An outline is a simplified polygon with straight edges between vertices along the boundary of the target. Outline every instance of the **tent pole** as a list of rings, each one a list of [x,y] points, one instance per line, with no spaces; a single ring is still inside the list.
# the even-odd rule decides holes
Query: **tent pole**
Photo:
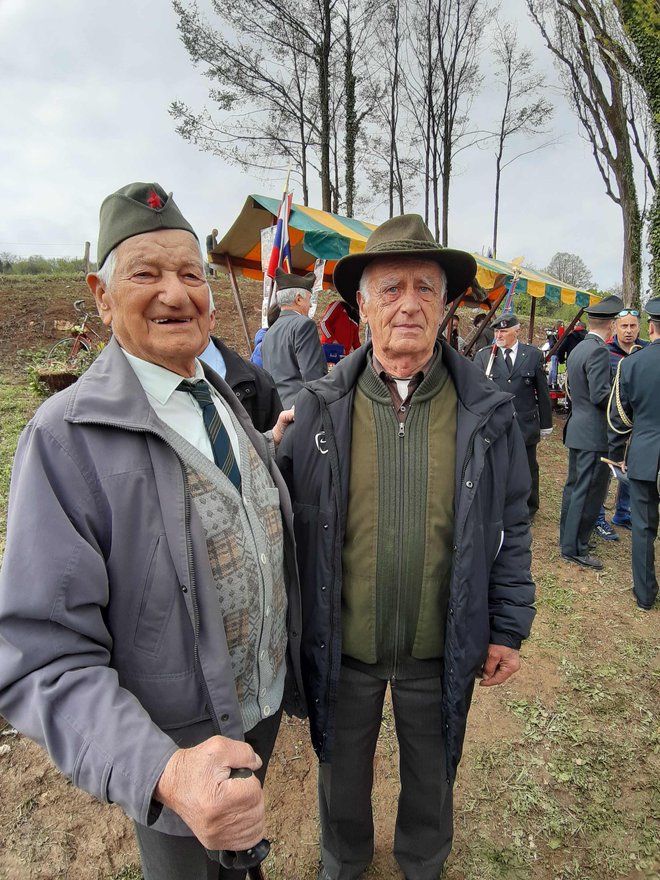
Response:
[[[508,292],[506,286],[502,285],[501,293],[497,297],[488,311],[484,325],[488,326],[495,312]],[[481,327],[479,327],[474,330],[472,335],[466,342],[464,350],[464,354],[468,357],[481,333]]]
[[[245,313],[240,294],[236,279],[230,257],[227,253],[226,258],[226,262],[235,303],[237,308],[244,331],[249,353],[252,353],[252,344]]]
[[[534,332],[535,317],[536,309],[536,297],[531,297],[530,316],[530,320],[528,332],[528,336],[527,343],[532,344]]]
[[[584,312],[584,308],[580,308],[580,309],[567,327],[563,336],[557,339],[557,341],[545,355],[545,362],[549,361],[552,356],[558,348],[564,338],[571,332],[572,332],[576,324]]]
[[[438,332],[438,338],[445,335],[446,340],[451,346],[451,340],[448,333],[446,336],[445,333],[447,326],[457,310],[462,297],[458,296],[452,303],[450,307],[447,311],[440,325]]]

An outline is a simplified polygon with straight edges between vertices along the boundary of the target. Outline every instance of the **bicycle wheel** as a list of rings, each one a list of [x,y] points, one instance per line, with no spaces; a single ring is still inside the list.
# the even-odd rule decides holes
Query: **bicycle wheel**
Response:
[[[81,351],[90,351],[90,343],[83,338],[71,337],[65,337],[53,345],[47,354],[47,360],[59,360],[68,361],[75,360],[75,357]],[[73,353],[77,341],[79,342],[77,350],[75,355]]]

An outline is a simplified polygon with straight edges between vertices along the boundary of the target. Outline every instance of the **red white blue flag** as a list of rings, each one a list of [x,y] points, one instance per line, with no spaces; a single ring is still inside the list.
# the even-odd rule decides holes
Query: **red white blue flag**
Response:
[[[273,246],[270,257],[267,273],[268,277],[274,279],[276,270],[279,266],[287,273],[291,273],[291,254],[288,227],[288,223],[291,209],[292,199],[292,193],[285,193],[278,214],[277,223]]]

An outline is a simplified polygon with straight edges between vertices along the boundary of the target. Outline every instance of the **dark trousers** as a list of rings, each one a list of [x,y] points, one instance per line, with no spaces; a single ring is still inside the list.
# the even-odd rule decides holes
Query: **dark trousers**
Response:
[[[166,834],[137,823],[133,823],[140,852],[144,880],[244,880],[246,872],[223,869],[218,862],[208,858],[206,850],[200,842],[193,836],[186,837]],[[274,746],[281,718],[281,709],[276,715],[262,721],[245,734],[245,738],[262,760],[262,766],[256,774],[263,786],[267,768]]]
[[[638,603],[649,609],[654,603],[658,594],[658,583],[655,571],[655,556],[654,543],[657,535],[659,522],[659,496],[656,482],[630,479],[630,490],[632,533],[632,552],[633,590]]]
[[[391,689],[394,717],[400,755],[399,769],[401,786],[395,829],[394,854],[407,880],[437,880],[451,849],[453,832],[452,789],[447,780],[444,729],[441,707],[442,691],[441,678],[397,680]],[[371,798],[374,755],[382,717],[383,702],[388,682],[342,665],[336,707],[336,728],[332,762],[321,764],[319,770],[319,804],[321,828],[321,857],[326,874],[333,880],[355,880],[365,871],[374,856],[374,834]]]
[[[528,462],[532,481],[532,485],[528,501],[529,516],[533,517],[539,509],[539,468],[537,460],[537,443],[526,446]]]
[[[562,555],[581,556],[588,554],[588,542],[607,492],[609,471],[607,466],[599,460],[606,452],[597,452],[569,449],[568,476],[563,490],[560,521],[560,542]]]

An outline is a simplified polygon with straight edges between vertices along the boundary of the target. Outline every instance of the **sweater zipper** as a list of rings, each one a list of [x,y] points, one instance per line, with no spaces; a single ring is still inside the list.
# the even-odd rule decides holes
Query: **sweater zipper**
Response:
[[[395,636],[394,653],[392,674],[390,679],[391,685],[395,687],[397,676],[399,652],[400,632],[401,593],[402,583],[402,554],[399,553],[396,606],[395,617]],[[399,448],[400,482],[400,487],[399,496],[401,504],[401,511],[399,527],[399,546],[402,546],[404,536],[403,531],[404,515],[403,517],[404,493],[405,487],[403,474],[404,456],[405,422],[399,421],[397,435],[400,441]]]

